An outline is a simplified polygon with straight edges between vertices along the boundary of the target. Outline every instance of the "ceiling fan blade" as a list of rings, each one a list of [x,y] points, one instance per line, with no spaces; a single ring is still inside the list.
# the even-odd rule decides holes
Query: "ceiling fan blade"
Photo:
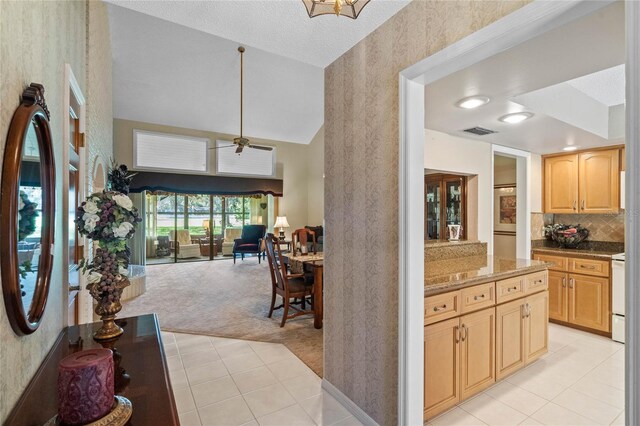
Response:
[[[235,152],[236,154],[240,154],[243,150],[244,147],[242,145],[238,145],[238,146]]]
[[[226,145],[214,147],[209,148],[209,150],[213,150],[225,148],[235,147],[237,145],[233,144],[231,145]]]
[[[249,145],[249,149],[250,148],[267,151],[272,151],[273,149],[273,147],[262,146],[256,145]]]

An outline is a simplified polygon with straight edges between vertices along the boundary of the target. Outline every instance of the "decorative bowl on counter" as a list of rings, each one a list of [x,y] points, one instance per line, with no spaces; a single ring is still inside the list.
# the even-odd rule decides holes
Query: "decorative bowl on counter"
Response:
[[[579,225],[559,225],[561,226],[554,225],[554,228],[552,232],[552,239],[565,248],[577,248],[579,244],[589,236],[589,230],[582,227]]]

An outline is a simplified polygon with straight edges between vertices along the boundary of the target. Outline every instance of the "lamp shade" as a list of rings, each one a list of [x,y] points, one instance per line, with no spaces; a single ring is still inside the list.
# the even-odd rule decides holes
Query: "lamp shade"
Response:
[[[203,220],[202,225],[203,228],[207,228],[207,230],[210,226],[210,221],[208,220]]]
[[[370,0],[302,0],[307,10],[309,17],[313,18],[316,16],[329,14],[340,15],[355,19],[356,19],[361,11]]]
[[[279,228],[287,228],[291,225],[288,224],[286,216],[278,216],[274,225],[274,227]]]

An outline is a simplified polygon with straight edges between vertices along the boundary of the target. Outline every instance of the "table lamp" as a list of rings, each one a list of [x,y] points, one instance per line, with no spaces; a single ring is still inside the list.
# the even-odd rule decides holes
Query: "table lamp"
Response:
[[[204,229],[206,234],[208,235],[209,233],[210,221],[208,220],[203,220],[202,225]]]
[[[288,224],[286,216],[278,216],[274,225],[274,228],[279,228],[279,238],[282,242],[283,241],[285,240],[284,228],[288,228],[290,225]]]

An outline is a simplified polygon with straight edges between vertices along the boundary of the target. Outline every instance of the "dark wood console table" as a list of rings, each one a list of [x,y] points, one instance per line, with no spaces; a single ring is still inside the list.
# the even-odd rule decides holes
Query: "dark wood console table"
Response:
[[[84,349],[107,347],[114,350],[116,394],[124,396],[132,402],[133,414],[128,424],[137,426],[148,425],[180,425],[171,385],[158,322],[155,314],[120,319],[116,321],[125,331],[116,341],[99,343],[93,340],[92,333],[100,327],[101,323],[96,323],[70,327],[63,330],[46,358],[38,370],[6,421],[4,425],[19,426],[32,426],[44,424],[57,413],[57,399],[56,392],[58,368],[59,361],[67,355]]]

